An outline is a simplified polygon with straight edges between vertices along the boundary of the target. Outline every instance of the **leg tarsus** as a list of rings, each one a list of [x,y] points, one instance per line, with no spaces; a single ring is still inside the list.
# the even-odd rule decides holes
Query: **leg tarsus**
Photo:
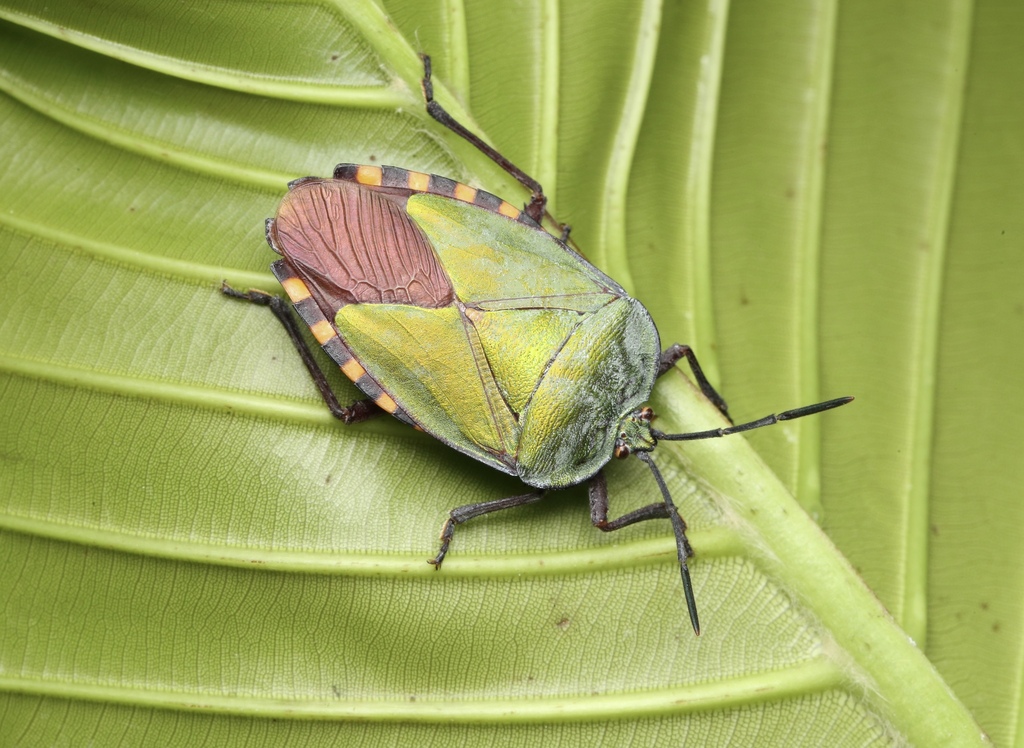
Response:
[[[248,301],[255,304],[263,306],[270,306],[275,295],[258,289],[250,289],[247,291],[240,291],[229,285],[226,280],[222,280],[220,289],[223,294],[229,297]]]
[[[326,403],[333,417],[343,421],[347,425],[357,424],[381,415],[385,412],[372,399],[368,398],[356,401],[347,406],[334,407],[338,402],[335,397],[334,403]]]
[[[451,511],[441,530],[440,536],[441,544],[438,554],[427,562],[439,569],[448,551],[454,532],[455,526],[481,515],[505,509],[521,506],[539,501],[545,494],[546,490],[538,490],[529,493],[483,502],[460,506]]]
[[[726,402],[708,380],[690,346],[676,343],[671,346],[662,353],[658,371],[659,377],[672,369],[679,360],[685,358],[690,367],[696,381],[703,394],[710,400],[729,422],[733,422],[728,410]]]
[[[232,287],[223,280],[220,291],[228,297],[246,301],[269,308],[284,327],[301,358],[321,396],[333,416],[347,424],[352,424],[367,420],[384,412],[370,399],[359,400],[348,406],[342,406],[331,389],[329,383],[317,363],[301,334],[299,326],[291,312],[288,303],[279,297],[258,289],[251,289],[243,292]]]

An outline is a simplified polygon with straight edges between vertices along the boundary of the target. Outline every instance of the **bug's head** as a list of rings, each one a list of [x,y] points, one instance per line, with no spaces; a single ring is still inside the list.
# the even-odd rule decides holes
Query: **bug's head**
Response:
[[[652,432],[651,423],[654,417],[653,410],[649,407],[645,406],[629,413],[620,421],[613,452],[614,457],[623,459],[636,452],[650,452],[655,448],[657,441]]]

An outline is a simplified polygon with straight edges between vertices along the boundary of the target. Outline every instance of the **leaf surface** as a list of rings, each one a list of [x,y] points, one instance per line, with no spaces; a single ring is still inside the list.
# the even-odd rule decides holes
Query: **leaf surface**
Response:
[[[0,246],[5,268],[0,305],[0,600],[0,727],[26,744],[456,744],[970,745],[1019,743],[1023,571],[1019,540],[1024,401],[1015,373],[1024,367],[1023,173],[1020,9],[993,3],[805,3],[765,6],[584,2],[494,8],[492,3],[329,3],[85,4],[0,2]],[[433,53],[440,101],[542,183],[582,252],[649,306],[665,343],[691,343],[738,419],[851,393],[859,399],[846,409],[725,440],[659,447],[655,455],[690,526],[702,637],[689,631],[668,523],[644,523],[607,536],[590,527],[583,488],[460,526],[444,569],[434,574],[435,529],[453,506],[522,492],[521,485],[387,418],[350,428],[332,421],[272,315],[220,296],[219,280],[275,290],[262,228],[292,178],[329,172],[337,161],[395,165],[461,179],[520,204],[527,197],[512,178],[425,116],[418,86],[420,49]],[[662,431],[711,428],[720,421],[682,374],[670,373],[654,391]],[[614,515],[652,502],[657,489],[643,466],[632,460],[608,468]],[[354,388],[332,371],[341,400],[357,398]]]

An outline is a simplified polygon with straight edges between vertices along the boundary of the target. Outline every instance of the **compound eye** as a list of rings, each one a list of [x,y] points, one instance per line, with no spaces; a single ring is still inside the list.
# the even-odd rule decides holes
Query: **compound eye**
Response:
[[[641,410],[639,414],[640,419],[647,422],[651,421],[653,419],[654,415],[653,409],[648,406],[644,406]]]
[[[630,454],[630,449],[626,446],[621,444],[617,444],[614,449],[613,454],[615,458],[622,459],[627,458]]]

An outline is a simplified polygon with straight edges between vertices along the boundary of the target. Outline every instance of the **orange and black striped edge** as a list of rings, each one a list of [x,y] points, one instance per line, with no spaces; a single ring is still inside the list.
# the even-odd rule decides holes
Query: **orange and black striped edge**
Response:
[[[282,285],[297,311],[323,349],[353,383],[382,409],[404,422],[415,427],[420,427],[369,374],[344,343],[333,323],[328,320],[312,296],[308,286],[292,269],[284,259],[271,264],[271,270]]]
[[[389,166],[371,166],[345,163],[336,166],[333,175],[334,179],[353,182],[369,187],[394,188],[438,195],[465,202],[501,215],[534,228],[541,229],[538,223],[521,210],[510,203],[493,194],[441,176]]]

